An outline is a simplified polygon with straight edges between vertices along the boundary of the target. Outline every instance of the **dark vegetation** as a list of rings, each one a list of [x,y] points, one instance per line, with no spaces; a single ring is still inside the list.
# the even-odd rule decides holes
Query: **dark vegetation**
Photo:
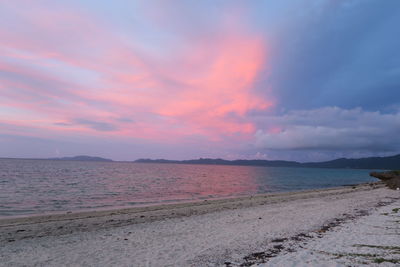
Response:
[[[277,167],[299,167],[322,168],[341,168],[364,169],[396,169],[400,168],[400,155],[385,157],[374,157],[355,159],[342,158],[330,161],[322,162],[301,163],[293,161],[271,160],[231,160],[203,158],[192,160],[185,160],[179,161],[175,160],[155,159],[156,160],[148,159],[139,159],[134,162],[143,163],[164,163],[187,164],[203,164],[226,165],[256,166]]]
[[[162,163],[185,164],[224,165],[251,166],[274,167],[297,167],[320,168],[338,168],[361,169],[380,169],[384,170],[395,169],[400,169],[400,153],[399,155],[384,157],[375,157],[352,159],[343,158],[322,162],[314,162],[302,163],[294,161],[274,160],[244,160],[240,159],[236,160],[230,160],[206,158],[187,160],[182,160],[150,159],[140,159],[133,161],[137,163]],[[48,160],[79,161],[89,161],[112,162],[113,160],[105,158],[80,155],[81,156],[54,158],[48,158]],[[400,170],[392,171],[395,175],[400,175]]]

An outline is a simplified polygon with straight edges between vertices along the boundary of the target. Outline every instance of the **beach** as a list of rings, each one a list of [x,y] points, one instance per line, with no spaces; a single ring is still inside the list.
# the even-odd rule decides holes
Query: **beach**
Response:
[[[121,209],[95,211],[0,219],[0,266],[180,266],[252,266],[275,263],[282,266],[315,264],[320,261],[330,266],[341,266],[351,260],[344,256],[339,258],[340,248],[347,231],[360,228],[360,224],[385,223],[385,220],[396,221],[398,226],[399,214],[391,212],[400,206],[400,191],[386,189],[382,183],[365,184],[327,189],[249,196],[244,197]],[[393,248],[400,246],[399,230],[394,221],[390,226],[393,236],[387,235],[387,228],[374,228],[374,235],[364,235],[361,230],[345,243],[354,250],[374,249],[370,247],[351,247],[360,242],[361,244],[385,246],[385,242]],[[319,249],[333,253],[316,256],[315,251]],[[390,258],[399,258],[395,249]],[[386,265],[395,264],[390,262],[384,262],[379,266]]]

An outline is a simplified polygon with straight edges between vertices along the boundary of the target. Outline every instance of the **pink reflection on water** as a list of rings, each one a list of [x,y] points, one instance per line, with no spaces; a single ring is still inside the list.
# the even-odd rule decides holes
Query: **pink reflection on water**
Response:
[[[160,164],[155,164],[131,163],[124,166],[129,168],[129,172],[126,171],[113,173],[113,179],[108,179],[104,180],[108,192],[114,193],[102,200],[114,205],[118,202],[126,204],[149,203],[155,202],[172,201],[192,200],[212,198],[219,198],[242,195],[248,195],[257,193],[259,186],[257,179],[257,168],[242,166],[202,165]]]
[[[367,170],[355,170],[296,168],[276,168],[241,166],[157,164],[110,162],[93,162],[33,160],[1,159],[0,164],[0,185],[2,189],[0,197],[0,217],[48,212],[125,207],[135,205],[150,205],[167,202],[193,201],[210,198],[222,198],[270,192],[278,192],[331,187],[352,183],[371,182]]]

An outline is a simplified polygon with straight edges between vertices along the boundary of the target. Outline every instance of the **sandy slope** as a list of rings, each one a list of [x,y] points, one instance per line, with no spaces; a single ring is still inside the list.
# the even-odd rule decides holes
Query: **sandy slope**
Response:
[[[315,230],[337,218],[347,217],[362,210],[373,210],[378,203],[390,203],[399,198],[399,192],[376,186],[362,185],[354,189],[350,187],[326,190],[258,196],[235,199],[211,201],[144,208],[38,217],[0,221],[0,265],[9,266],[31,265],[72,266],[78,265],[93,266],[217,266],[229,262],[235,265],[248,264],[246,256],[259,251],[265,251],[277,244],[270,241],[282,237],[289,237]]]

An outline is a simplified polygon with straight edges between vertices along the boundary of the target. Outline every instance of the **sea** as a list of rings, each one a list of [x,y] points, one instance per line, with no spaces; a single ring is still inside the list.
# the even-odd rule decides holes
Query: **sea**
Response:
[[[0,217],[21,216],[82,211],[84,210],[105,209],[183,202],[254,195],[266,193],[285,192],[334,187],[376,181],[368,174],[373,170],[271,167],[207,165],[163,164],[123,162],[95,162],[44,160],[0,159]]]

